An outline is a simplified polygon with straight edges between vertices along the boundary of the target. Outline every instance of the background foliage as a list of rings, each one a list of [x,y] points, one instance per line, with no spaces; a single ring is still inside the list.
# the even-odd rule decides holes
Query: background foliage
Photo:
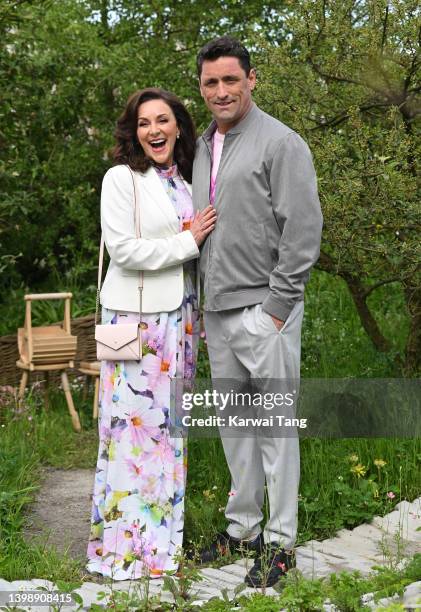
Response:
[[[107,169],[115,122],[130,92],[145,86],[160,86],[175,91],[188,105],[201,131],[209,119],[199,95],[195,67],[195,52],[210,38],[228,32],[244,40],[252,50],[260,79],[256,100],[263,109],[286,122],[306,138],[314,154],[325,221],[320,267],[330,274],[341,276],[348,286],[364,328],[377,350],[394,356],[398,368],[414,374],[420,369],[419,209],[416,176],[417,143],[416,118],[419,112],[420,17],[415,0],[367,0],[282,2],[257,0],[219,0],[212,4],[212,15],[205,0],[145,2],[134,0],[4,0],[0,9],[0,84],[3,102],[0,113],[0,286],[0,333],[13,332],[20,318],[20,298],[27,287],[31,290],[67,288],[75,290],[77,312],[92,309],[99,233],[99,195],[102,176]],[[403,350],[380,326],[375,295],[384,284],[391,289],[388,294],[401,301],[408,322]]]
[[[392,345],[382,332],[367,298],[379,287],[392,284],[403,293],[410,322],[404,367],[409,371],[418,369],[420,364],[421,300],[419,266],[421,253],[419,240],[420,216],[416,161],[421,154],[415,120],[420,111],[420,13],[415,2],[373,0],[369,2],[301,2],[285,17],[284,26],[291,34],[279,46],[265,45],[259,59],[260,75],[259,101],[270,112],[296,128],[310,144],[318,172],[321,198],[325,221],[322,251],[319,266],[327,272],[340,275],[347,283],[365,330],[379,351],[389,351]]]

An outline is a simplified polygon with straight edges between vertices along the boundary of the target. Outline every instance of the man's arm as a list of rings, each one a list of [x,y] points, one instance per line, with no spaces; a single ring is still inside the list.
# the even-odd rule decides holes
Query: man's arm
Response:
[[[261,307],[271,316],[279,329],[287,318],[296,302],[302,299],[311,268],[317,260],[319,255],[322,224],[322,217],[317,190],[317,182],[311,154],[307,145],[297,133],[291,133],[282,140],[273,158],[269,177],[272,199],[272,205],[275,216],[282,233],[278,251],[278,263],[271,273],[269,281],[270,292]]]

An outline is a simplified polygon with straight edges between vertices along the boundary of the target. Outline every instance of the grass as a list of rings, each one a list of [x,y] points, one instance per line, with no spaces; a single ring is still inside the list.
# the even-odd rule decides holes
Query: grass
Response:
[[[25,522],[24,514],[40,483],[42,465],[66,469],[80,467],[94,469],[97,449],[96,426],[92,424],[90,399],[82,402],[80,390],[74,392],[76,404],[80,408],[83,433],[73,433],[62,395],[51,393],[52,408],[47,414],[43,408],[42,394],[36,391],[26,400],[23,411],[17,410],[12,398],[0,397],[0,576],[8,580],[37,576],[51,579],[76,580],[82,576],[81,564],[44,547],[27,544],[23,537]],[[299,543],[312,539],[330,536],[341,527],[353,527],[375,515],[388,512],[399,499],[413,499],[421,493],[421,441],[417,439],[302,439],[301,444],[301,478],[299,508]],[[344,282],[319,272],[314,272],[308,289],[303,334],[302,375],[309,378],[360,377],[396,377],[401,376],[394,356],[404,347],[407,328],[403,299],[397,287],[380,288],[371,298],[381,328],[387,336],[393,338],[394,348],[390,355],[378,354],[364,332]],[[230,488],[230,479],[219,439],[190,439],[189,444],[189,464],[186,503],[185,535],[187,540],[200,546],[211,539],[216,531],[225,527],[224,510]],[[199,375],[205,378],[210,375],[203,341],[199,362]],[[375,459],[386,463],[381,468],[375,465]]]
[[[366,378],[385,378],[402,376],[395,360],[397,354],[402,354],[404,349],[409,326],[403,294],[398,284],[379,287],[369,298],[369,306],[375,314],[380,330],[392,343],[393,348],[390,353],[384,354],[377,351],[364,330],[345,282],[320,271],[313,271],[306,293],[305,311],[302,334],[302,360],[301,375],[307,378],[347,378],[351,377]]]
[[[3,392],[0,396],[0,500],[0,576],[7,580],[43,577],[54,581],[64,577],[68,580],[80,579],[81,565],[67,555],[63,555],[41,543],[30,544],[24,539],[26,520],[26,513],[40,485],[43,466],[60,467],[64,469],[79,467],[93,468],[96,460],[97,444],[96,428],[92,428],[87,406],[77,402],[81,409],[81,419],[85,430],[79,435],[73,433],[63,397],[54,393],[51,401],[55,408],[46,413],[42,405],[42,396],[38,391],[27,397],[24,407],[18,407],[13,397]]]
[[[340,528],[352,528],[376,515],[382,515],[390,511],[396,502],[405,499],[412,500],[421,493],[421,440],[369,440],[363,439],[331,440],[307,439],[301,441],[301,479],[300,484],[298,545],[310,539],[320,539],[332,536]],[[185,536],[196,545],[210,540],[216,531],[224,529],[226,524],[223,512],[230,487],[229,475],[225,465],[222,449],[218,440],[193,440],[189,445],[189,465],[186,504]],[[379,458],[387,464],[379,469],[374,463]],[[366,472],[360,477],[355,473],[356,466],[362,466],[361,470]]]

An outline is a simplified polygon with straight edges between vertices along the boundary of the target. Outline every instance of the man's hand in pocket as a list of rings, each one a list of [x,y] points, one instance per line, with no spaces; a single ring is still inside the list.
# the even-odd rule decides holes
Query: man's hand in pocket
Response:
[[[271,315],[271,317],[278,331],[280,331],[284,325],[284,321],[281,320]]]

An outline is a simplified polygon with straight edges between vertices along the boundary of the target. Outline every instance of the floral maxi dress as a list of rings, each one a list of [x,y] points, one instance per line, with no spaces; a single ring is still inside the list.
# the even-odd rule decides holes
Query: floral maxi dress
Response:
[[[166,571],[175,571],[178,565],[177,555],[182,547],[187,454],[184,438],[171,438],[169,432],[170,380],[175,377],[189,379],[194,376],[198,335],[198,304],[193,282],[195,261],[184,265],[184,298],[181,306],[175,311],[142,315],[142,334],[143,356],[141,361],[114,362],[102,361],[100,381],[99,422],[99,448],[93,495],[87,570],[118,580],[135,579],[142,576],[159,577]],[[156,169],[176,210],[180,223],[180,231],[188,229],[193,218],[191,197],[177,171],[177,166],[167,169]],[[134,322],[138,321],[138,313],[113,311],[103,308],[103,323]]]

